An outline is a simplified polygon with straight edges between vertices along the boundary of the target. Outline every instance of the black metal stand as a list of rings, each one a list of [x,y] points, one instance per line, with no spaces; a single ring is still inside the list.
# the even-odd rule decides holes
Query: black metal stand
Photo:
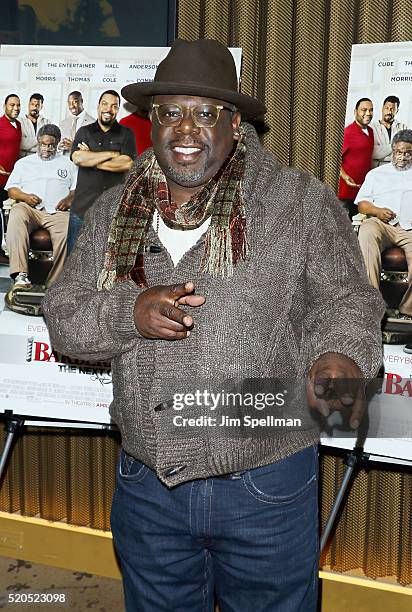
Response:
[[[12,448],[13,442],[22,428],[26,424],[32,426],[43,426],[58,427],[64,424],[70,423],[70,427],[77,428],[75,427],[83,428],[100,429],[107,431],[117,430],[117,425],[106,423],[102,424],[96,423],[85,423],[78,421],[69,422],[62,419],[57,420],[49,419],[43,419],[26,415],[24,416],[15,414],[10,410],[4,410],[5,422],[5,427],[6,437],[3,449],[0,456],[0,487]],[[37,420],[38,424],[36,425]]]
[[[322,553],[325,546],[328,540],[338,514],[341,508],[353,474],[356,467],[360,467],[361,464],[369,459],[369,454],[364,452],[363,447],[357,447],[347,455],[345,459],[346,468],[343,479],[325,525],[324,529],[321,535],[320,544],[320,552]]]
[[[17,435],[24,424],[24,417],[13,415],[12,411],[5,410],[6,421],[5,426],[6,438],[3,450],[0,457],[0,483],[1,483],[5,468],[7,463],[14,439]]]

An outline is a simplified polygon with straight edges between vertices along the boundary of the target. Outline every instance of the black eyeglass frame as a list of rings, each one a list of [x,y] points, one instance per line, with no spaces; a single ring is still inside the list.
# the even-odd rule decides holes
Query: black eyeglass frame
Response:
[[[204,104],[204,106],[214,107],[217,111],[217,116],[215,122],[211,125],[199,125],[195,118],[193,113],[194,109],[203,105],[199,104],[192,107],[184,107],[177,103],[161,103],[163,104],[152,103],[151,108],[155,110],[156,116],[159,123],[161,125],[164,127],[180,127],[181,124],[184,118],[184,110],[190,110],[191,119],[196,127],[201,128],[214,128],[219,120],[221,110],[227,110],[232,113],[237,111],[236,107],[230,107],[223,105],[208,104]],[[169,105],[167,104],[173,105],[180,109],[182,115],[178,123],[174,124],[166,124],[161,121],[159,117],[158,109],[162,106]]]

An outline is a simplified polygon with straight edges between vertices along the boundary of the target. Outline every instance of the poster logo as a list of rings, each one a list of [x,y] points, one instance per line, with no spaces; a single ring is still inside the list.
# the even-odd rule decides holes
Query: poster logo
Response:
[[[57,362],[56,357],[48,343],[40,341],[35,341],[33,337],[27,339],[26,361],[29,362],[35,361],[36,362],[42,361],[45,362]]]
[[[27,363],[43,362],[48,363],[57,363],[60,372],[75,374],[85,374],[90,376],[92,380],[98,381],[102,385],[111,383],[111,367],[109,362],[102,361],[91,364],[84,360],[71,358],[54,351],[49,343],[41,340],[35,340],[33,336],[26,339],[26,357],[25,359]]]
[[[406,396],[412,399],[412,380],[404,379],[399,375],[395,373],[386,373],[386,382],[384,390],[384,393],[391,395],[399,395]]]

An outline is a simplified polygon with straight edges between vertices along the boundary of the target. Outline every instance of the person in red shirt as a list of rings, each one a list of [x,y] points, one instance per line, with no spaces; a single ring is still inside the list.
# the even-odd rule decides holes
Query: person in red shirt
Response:
[[[0,264],[8,264],[8,259],[1,247],[3,232],[3,224],[4,220],[2,210],[3,201],[8,197],[7,192],[4,188],[8,178],[14,167],[15,162],[18,161],[21,138],[21,125],[17,118],[20,112],[20,98],[15,94],[9,94],[6,98],[4,104],[4,115],[0,117],[0,213],[1,217],[0,230]]]
[[[360,187],[364,180],[367,173],[371,169],[374,140],[373,130],[369,126],[373,117],[373,104],[371,100],[367,98],[362,98],[357,101],[354,112],[355,118],[354,122],[347,126],[344,131],[344,136],[342,150],[342,160],[340,172],[339,187],[338,196],[351,219],[358,212],[357,207],[354,203],[355,199]]]
[[[120,124],[132,130],[135,136],[137,153],[139,156],[148,148],[152,147],[151,134],[151,121],[140,112],[138,110],[126,116],[119,121]]]

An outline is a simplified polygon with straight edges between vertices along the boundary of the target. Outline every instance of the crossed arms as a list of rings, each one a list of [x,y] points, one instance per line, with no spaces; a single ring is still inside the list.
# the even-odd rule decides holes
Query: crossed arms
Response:
[[[95,168],[111,172],[127,172],[132,167],[133,161],[129,155],[122,154],[118,151],[103,151],[97,152],[91,151],[85,142],[78,143],[78,149],[72,155],[72,160],[77,166],[91,168]]]

